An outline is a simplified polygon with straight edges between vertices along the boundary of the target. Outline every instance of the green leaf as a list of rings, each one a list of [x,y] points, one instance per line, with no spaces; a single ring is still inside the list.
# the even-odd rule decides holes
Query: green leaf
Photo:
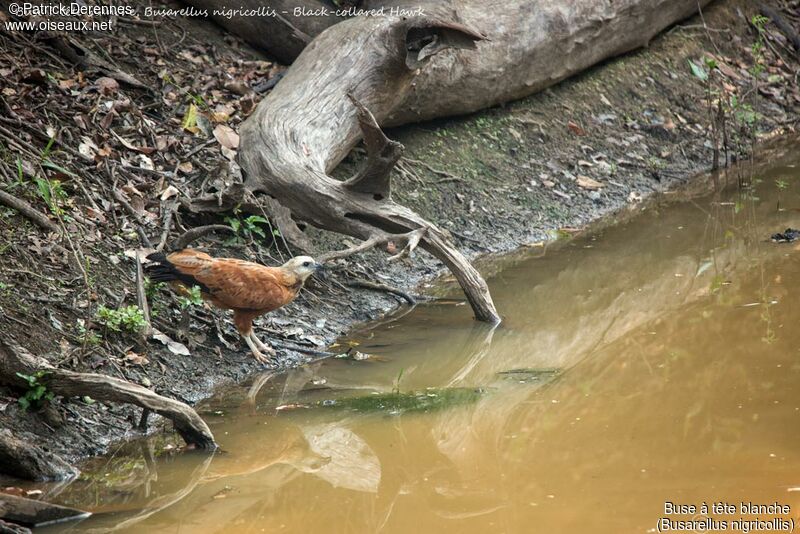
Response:
[[[189,129],[196,128],[197,124],[197,107],[194,103],[190,103],[184,116],[182,120],[181,127],[184,129]]]
[[[26,412],[30,407],[30,401],[25,397],[21,397],[18,399],[18,403]]]
[[[42,162],[42,166],[62,173],[73,178],[79,178],[76,174],[54,163],[48,159]]]
[[[234,232],[238,234],[241,227],[241,222],[237,219],[227,217],[225,220],[233,230]]]
[[[690,67],[692,74],[696,77],[702,81],[708,81],[708,73],[700,66],[696,64],[690,60],[687,61]]]
[[[44,199],[49,206],[51,202],[51,195],[49,183],[47,180],[37,177],[34,180],[37,186],[40,195],[42,199]]]
[[[51,151],[53,145],[55,141],[55,137],[51,137],[41,155],[43,160],[47,159]]]
[[[37,380],[35,376],[28,375],[21,373],[17,372],[16,375],[21,378],[23,379],[31,386],[35,385]]]

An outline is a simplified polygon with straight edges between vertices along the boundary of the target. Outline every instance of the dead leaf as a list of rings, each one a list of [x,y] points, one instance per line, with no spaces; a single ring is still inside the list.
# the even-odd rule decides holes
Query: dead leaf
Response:
[[[83,158],[88,160],[94,162],[96,154],[100,149],[90,138],[84,136],[81,143],[79,144],[78,151]]]
[[[237,153],[235,150],[228,149],[227,147],[221,146],[220,150],[221,150],[222,155],[228,160],[233,163],[236,159]]]
[[[255,110],[256,104],[255,100],[252,95],[250,96],[239,99],[239,103],[241,108],[242,113],[246,116],[248,116]]]
[[[594,191],[601,189],[605,185],[587,176],[579,175],[577,178],[577,185],[582,188],[587,190]]]
[[[160,198],[162,202],[179,194],[179,190],[175,187],[170,184],[161,194]]]
[[[165,334],[155,329],[154,328],[152,337],[163,344],[167,346],[168,350],[174,354],[187,356],[191,354],[188,348],[183,344],[175,341]]]
[[[229,149],[234,150],[238,148],[240,139],[238,134],[233,129],[226,125],[220,124],[213,129],[213,135],[222,146]]]
[[[245,83],[241,81],[236,80],[225,83],[224,88],[229,91],[242,96],[248,95],[252,91],[250,87]]]
[[[150,170],[154,170],[154,164],[152,160],[147,156],[143,154],[140,154],[138,160],[139,158],[139,167],[145,169]]]
[[[86,207],[85,210],[86,216],[90,219],[97,221],[101,223],[106,223],[107,219],[102,212],[90,207]]]
[[[142,154],[150,154],[154,152],[156,148],[150,147],[138,147],[134,145],[129,141],[120,136],[113,130],[109,130],[116,139],[120,141],[123,145],[127,149],[138,152]]]

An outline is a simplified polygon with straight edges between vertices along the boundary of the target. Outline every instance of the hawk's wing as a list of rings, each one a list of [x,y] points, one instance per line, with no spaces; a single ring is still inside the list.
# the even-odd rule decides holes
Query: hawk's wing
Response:
[[[279,268],[266,266],[242,260],[226,258],[213,258],[200,252],[184,250],[169,256],[169,260],[183,273],[191,276],[201,284],[211,301],[222,306],[233,309],[270,311],[290,303],[298,293],[299,285],[293,276],[288,275]]]

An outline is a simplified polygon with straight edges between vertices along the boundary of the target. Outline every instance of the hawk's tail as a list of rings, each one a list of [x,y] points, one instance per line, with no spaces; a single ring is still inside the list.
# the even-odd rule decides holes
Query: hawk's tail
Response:
[[[195,286],[199,286],[202,290],[207,291],[205,285],[199,282],[194,276],[180,271],[178,267],[169,261],[166,255],[162,252],[155,252],[150,254],[146,257],[151,263],[144,265],[144,270],[148,278],[154,282],[180,282],[188,288]]]

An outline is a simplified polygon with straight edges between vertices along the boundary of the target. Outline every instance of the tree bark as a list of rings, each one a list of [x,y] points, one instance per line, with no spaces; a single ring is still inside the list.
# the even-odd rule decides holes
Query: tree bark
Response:
[[[266,3],[262,0],[243,0],[233,3],[222,0],[188,0],[187,3],[199,9],[208,10],[211,18],[220,25],[255,47],[266,51],[283,63],[291,63],[312,40],[317,35],[342,19],[331,14],[307,16],[295,13],[295,9],[305,10],[306,13],[318,11],[325,8],[331,9],[332,4],[317,0],[276,0]],[[237,9],[254,10],[268,6],[274,9],[274,15],[266,16],[225,16],[225,9],[229,6]],[[217,15],[214,10],[221,10]]]

